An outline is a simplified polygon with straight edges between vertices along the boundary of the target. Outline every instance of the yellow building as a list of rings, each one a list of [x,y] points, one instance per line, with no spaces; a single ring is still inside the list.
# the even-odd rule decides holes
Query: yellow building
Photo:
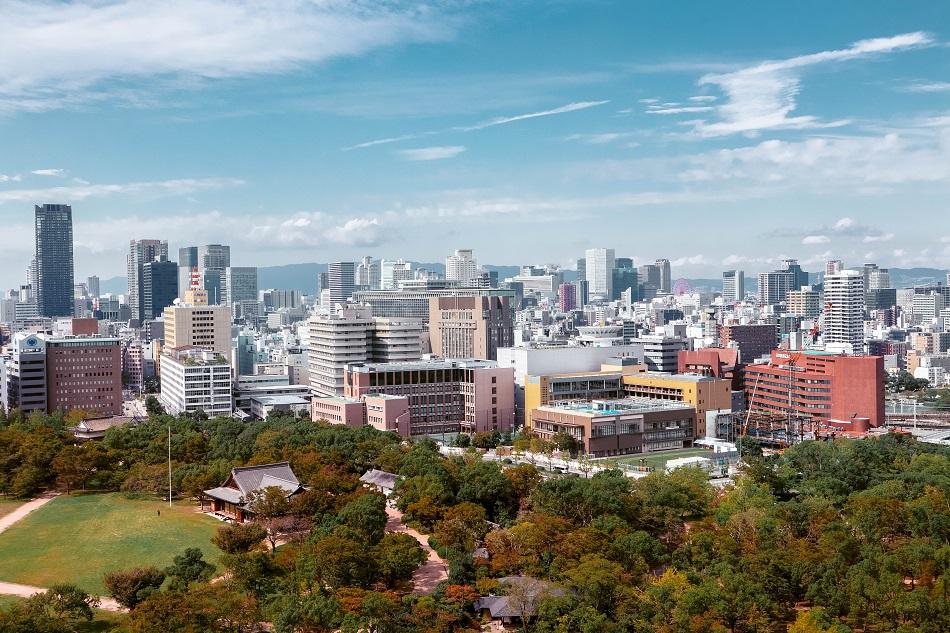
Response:
[[[696,409],[696,437],[703,437],[705,433],[706,412],[732,408],[731,380],[690,374],[668,374],[656,372],[644,372],[635,374],[623,375],[623,385],[624,395],[682,402],[689,404]]]

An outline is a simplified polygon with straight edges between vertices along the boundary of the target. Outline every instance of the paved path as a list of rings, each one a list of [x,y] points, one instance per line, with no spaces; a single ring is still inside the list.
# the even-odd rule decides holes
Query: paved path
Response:
[[[403,524],[401,520],[402,514],[399,510],[387,507],[386,511],[388,518],[386,528],[386,532],[400,532],[410,535],[418,541],[428,557],[426,562],[415,571],[412,580],[414,589],[417,593],[430,594],[434,592],[438,584],[448,578],[448,566],[429,545],[426,536]]]
[[[26,503],[10,513],[0,518],[0,534],[4,531],[27,516],[28,514],[49,502],[56,496],[56,493],[50,493]]]

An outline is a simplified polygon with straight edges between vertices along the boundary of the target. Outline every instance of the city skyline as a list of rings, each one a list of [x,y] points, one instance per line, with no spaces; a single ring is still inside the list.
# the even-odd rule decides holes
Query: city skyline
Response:
[[[947,83],[949,7],[915,3],[916,10],[896,13],[886,4],[796,5],[787,15],[808,28],[787,32],[769,7],[721,8],[694,4],[688,9],[566,2],[542,11],[536,3],[429,6],[394,3],[357,13],[340,3],[281,5],[282,12],[216,2],[148,8],[129,2],[25,6],[0,27],[0,131],[8,151],[0,155],[0,215],[8,238],[0,258],[0,286],[22,284],[32,253],[32,205],[71,204],[74,214],[76,278],[121,276],[129,239],[169,239],[171,251],[192,244],[232,244],[237,266],[263,266],[302,262],[357,261],[363,256],[438,262],[455,248],[473,248],[482,262],[498,265],[552,262],[572,269],[587,248],[610,248],[641,263],[669,257],[676,277],[718,277],[723,270],[769,271],[791,256],[815,272],[829,259],[894,267],[950,267],[950,223],[944,203],[950,188],[950,87]],[[148,23],[179,36],[163,55],[157,54]],[[62,45],[37,51],[28,44],[53,30]],[[231,35],[215,47],[207,43],[219,27]],[[675,9],[677,28],[662,28]],[[200,45],[202,63],[186,52]]]

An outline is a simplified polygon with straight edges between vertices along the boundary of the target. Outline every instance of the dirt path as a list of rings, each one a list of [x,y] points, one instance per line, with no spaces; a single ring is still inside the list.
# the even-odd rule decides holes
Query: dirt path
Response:
[[[0,581],[0,594],[8,595],[12,595],[24,598],[28,598],[36,594],[46,592],[45,588],[5,582]],[[114,612],[123,612],[126,610],[119,605],[116,601],[110,598],[100,597],[100,604],[98,608],[102,610]]]
[[[10,513],[0,518],[0,534],[7,529],[24,518],[33,511],[41,507],[53,499],[58,493],[50,493],[26,503]]]
[[[387,507],[386,511],[388,516],[386,532],[399,532],[407,534],[416,539],[427,554],[427,561],[417,569],[412,579],[414,589],[417,593],[430,594],[434,592],[438,584],[448,578],[448,566],[428,544],[427,537],[403,524],[401,520],[403,514],[396,509]]]

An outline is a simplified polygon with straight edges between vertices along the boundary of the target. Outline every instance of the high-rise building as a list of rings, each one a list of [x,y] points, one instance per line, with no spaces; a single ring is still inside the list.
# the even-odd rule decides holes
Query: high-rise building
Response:
[[[70,205],[54,204],[45,204],[41,206],[35,206],[35,282],[34,291],[39,314],[45,317],[72,316],[74,312],[73,290],[74,278],[72,213]]]
[[[230,267],[230,247],[226,245],[214,244],[199,246],[197,251],[199,272],[202,280],[202,287],[207,291],[210,304],[221,304],[225,302],[225,292],[226,284],[225,279],[226,269]]]
[[[798,289],[809,284],[809,273],[803,270],[796,259],[784,259],[783,263],[785,267],[784,270],[790,273],[794,276],[792,280],[792,285],[790,289]]]
[[[351,298],[355,289],[355,262],[332,262],[328,264],[328,286],[331,305],[342,304]]]
[[[205,349],[190,347],[166,348],[161,360],[161,386],[160,401],[168,413],[174,415],[186,412],[202,411],[209,416],[230,416],[233,408],[231,367],[227,360],[227,356]]]
[[[429,305],[429,328],[432,353],[445,358],[471,358],[493,360],[497,359],[497,348],[513,346],[514,333],[512,308],[507,297],[491,296],[449,296],[431,298]]]
[[[159,318],[167,307],[173,304],[178,295],[178,264],[163,258],[145,262],[142,267],[140,278],[141,307],[142,311],[139,318],[144,321]]]
[[[454,253],[446,258],[446,264],[445,279],[450,280],[457,281],[464,285],[470,284],[477,274],[477,263],[474,258],[472,249],[457,249]]]
[[[582,280],[586,281],[586,258],[579,258],[577,261],[577,269],[576,280],[578,281]]]
[[[841,260],[827,260],[825,267],[825,275],[829,275],[836,274],[840,273],[844,268],[843,264]]]
[[[100,295],[100,277],[94,275],[87,278],[87,289],[88,295],[92,298],[98,298]]]
[[[566,313],[574,310],[577,305],[577,291],[576,286],[572,283],[562,283],[558,288],[558,296],[559,308],[562,313]]]
[[[382,260],[381,265],[380,280],[376,287],[386,290],[393,290],[399,288],[399,282],[413,279],[412,264],[399,258],[398,260]]]
[[[357,267],[356,272],[356,285],[365,289],[376,290],[381,288],[382,268],[382,262],[366,255],[361,261]]]
[[[166,307],[163,314],[166,349],[176,348],[195,347],[206,349],[229,358],[231,354],[231,311],[228,306],[203,304],[199,303],[183,303]]]
[[[745,296],[744,275],[744,271],[740,270],[723,271],[723,285],[722,298],[725,303],[730,304],[743,301]]]
[[[629,291],[631,296],[631,301],[636,301],[639,297],[638,271],[632,265],[626,266],[616,266],[612,271],[612,293],[610,299],[617,300],[621,299],[623,293]]]
[[[775,324],[769,323],[767,324],[723,324],[719,330],[719,341],[722,346],[737,349],[739,353],[739,362],[750,363],[761,356],[767,356],[776,348],[778,331]]]
[[[178,266],[178,292],[177,297],[183,298],[186,291],[190,289],[192,282],[192,278],[193,272],[197,271],[199,267],[198,256],[198,248],[193,246],[179,249]]]
[[[141,321],[149,317],[145,317],[144,300],[142,289],[143,283],[143,267],[146,263],[158,260],[168,261],[168,241],[149,239],[141,240],[131,240],[129,251],[127,255],[127,293],[126,300],[131,309],[132,318]]]
[[[659,290],[664,293],[671,294],[672,290],[671,265],[669,259],[657,259],[655,263],[656,266],[659,270]]]
[[[586,270],[586,278],[588,282],[588,290],[591,296],[595,296],[608,300],[612,297],[613,271],[615,264],[615,249],[595,248],[585,250]]]
[[[797,288],[795,285],[796,273],[786,270],[780,270],[778,271],[760,273],[758,277],[758,297],[760,305],[773,305],[785,302],[789,291]]]
[[[810,286],[801,289],[789,291],[787,295],[787,313],[807,319],[813,319],[818,317],[821,312],[821,297],[819,292]]]
[[[864,341],[863,326],[863,317],[865,305],[865,299],[863,275],[860,271],[850,270],[843,270],[838,273],[825,276],[824,285],[825,314],[823,340],[826,344],[851,344],[853,354],[862,354]]]
[[[236,303],[258,300],[258,267],[230,267],[225,268],[225,277],[224,304],[229,306]]]

